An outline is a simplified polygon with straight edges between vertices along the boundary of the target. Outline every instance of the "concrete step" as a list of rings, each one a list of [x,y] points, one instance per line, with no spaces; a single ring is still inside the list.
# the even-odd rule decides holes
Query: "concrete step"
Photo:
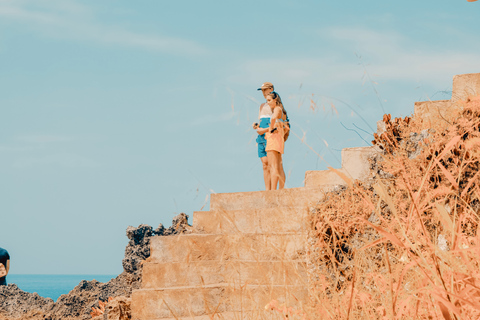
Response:
[[[185,262],[211,260],[219,261],[230,260],[244,260],[248,261],[257,260],[285,260],[302,260],[305,255],[305,249],[306,235],[295,233],[281,233],[275,234],[190,234],[164,237],[160,236],[154,237],[150,239],[151,253],[150,258],[152,262]]]
[[[225,193],[211,194],[210,199],[210,211],[223,211],[236,210],[259,209],[282,207],[308,207],[323,199],[324,192],[328,190],[328,187],[322,188],[303,188],[294,188],[271,191],[243,192],[233,193]]]
[[[443,130],[449,127],[451,122],[451,117],[454,111],[460,110],[463,107],[457,103],[460,99],[464,101],[470,97],[480,95],[480,73],[475,73],[473,74],[467,74],[457,75],[453,77],[452,95],[451,100],[439,100],[415,102],[414,113],[416,120],[422,120],[421,129],[434,128],[437,130]]]
[[[355,180],[363,180],[369,177],[370,169],[370,164],[368,159],[378,153],[379,151],[377,147],[372,146],[369,147],[344,148],[341,153],[342,159],[342,168],[347,174]]]
[[[241,287],[235,287],[224,285],[213,285],[201,287],[180,287],[164,289],[144,289],[132,291],[132,319],[150,320],[159,319],[185,317],[194,317],[218,313],[231,312],[239,314],[246,313],[264,312],[266,305],[274,299],[289,306],[294,306],[298,305],[299,301],[308,301],[308,293],[305,286],[260,286],[248,285]]]
[[[275,311],[268,310],[253,310],[255,311],[231,312],[225,312],[199,316],[170,318],[163,318],[147,319],[150,320],[284,320],[287,318],[279,313]]]
[[[247,284],[260,285],[307,285],[307,279],[306,266],[304,262],[294,261],[225,261],[221,262],[215,261],[198,261],[187,263],[144,263],[142,274],[142,289],[149,289],[188,286],[200,286],[216,284],[228,284],[243,285]]]
[[[217,234],[220,233],[257,233],[300,232],[307,233],[307,219],[308,209],[301,207],[279,207],[277,208],[254,209],[219,211],[202,211],[194,212],[193,217],[193,226],[196,232]]]
[[[370,174],[370,163],[368,159],[380,151],[375,147],[360,147],[356,148],[346,148],[342,149],[342,169],[335,169],[353,182],[355,180],[364,180],[369,178]],[[305,175],[305,187],[310,188],[316,188],[324,186],[347,185],[347,182],[336,172],[332,170],[322,170],[320,171],[307,171]]]
[[[311,187],[329,185],[343,186],[347,184],[344,179],[340,175],[335,172],[331,170],[318,170],[314,171],[306,171],[305,178],[305,187]],[[336,169],[346,175],[348,178],[348,174],[341,169]]]
[[[480,73],[474,73],[470,74],[455,75],[453,78],[452,95],[452,101],[464,100],[465,101],[468,97],[472,96],[476,96],[480,95]]]
[[[450,115],[454,110],[459,108],[450,100],[440,100],[436,101],[432,101],[414,102],[414,114],[416,119],[422,119],[421,128],[424,129],[435,127],[438,131],[444,129],[450,126]]]

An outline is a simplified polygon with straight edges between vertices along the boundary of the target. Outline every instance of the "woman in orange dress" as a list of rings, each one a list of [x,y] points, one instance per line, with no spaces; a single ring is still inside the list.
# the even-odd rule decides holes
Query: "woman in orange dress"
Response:
[[[276,190],[278,183],[279,189],[284,189],[285,179],[283,172],[282,154],[284,153],[284,140],[285,132],[289,130],[289,128],[286,124],[287,115],[282,103],[279,95],[275,92],[271,92],[266,98],[269,105],[272,109],[273,113],[271,117],[270,126],[270,130],[265,135],[267,142],[266,146],[267,160],[270,167],[271,189],[269,190]]]

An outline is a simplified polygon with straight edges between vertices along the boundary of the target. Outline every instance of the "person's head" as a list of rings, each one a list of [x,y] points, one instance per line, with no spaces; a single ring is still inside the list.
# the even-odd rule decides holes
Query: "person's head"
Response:
[[[271,92],[265,95],[266,100],[270,107],[275,108],[273,107],[279,106],[283,108],[280,96],[275,91],[271,91]]]
[[[262,84],[260,88],[259,88],[256,90],[261,90],[265,98],[266,98],[267,95],[273,91],[274,91],[274,87],[272,83],[268,82],[266,82]]]

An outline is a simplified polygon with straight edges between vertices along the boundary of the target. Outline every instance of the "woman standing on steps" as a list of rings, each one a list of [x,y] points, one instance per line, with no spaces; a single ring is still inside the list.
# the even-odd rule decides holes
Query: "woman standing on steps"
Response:
[[[270,190],[276,190],[278,185],[278,189],[283,189],[285,184],[285,175],[283,169],[282,154],[284,153],[285,133],[289,130],[289,126],[286,124],[287,118],[287,114],[284,108],[279,95],[273,91],[266,96],[267,102],[273,112],[270,123],[269,131],[265,135],[267,141],[266,148],[267,158],[270,169],[271,186]]]

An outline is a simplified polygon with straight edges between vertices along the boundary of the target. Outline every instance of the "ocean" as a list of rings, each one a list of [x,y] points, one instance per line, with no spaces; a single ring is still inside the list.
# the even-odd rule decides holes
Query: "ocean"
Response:
[[[89,281],[94,279],[100,282],[107,282],[113,278],[114,278],[118,275],[29,275],[9,274],[7,277],[7,283],[10,284],[14,283],[21,289],[26,292],[37,293],[41,296],[51,298],[56,301],[60,295],[69,293],[74,287],[78,285],[81,280],[87,280]]]

